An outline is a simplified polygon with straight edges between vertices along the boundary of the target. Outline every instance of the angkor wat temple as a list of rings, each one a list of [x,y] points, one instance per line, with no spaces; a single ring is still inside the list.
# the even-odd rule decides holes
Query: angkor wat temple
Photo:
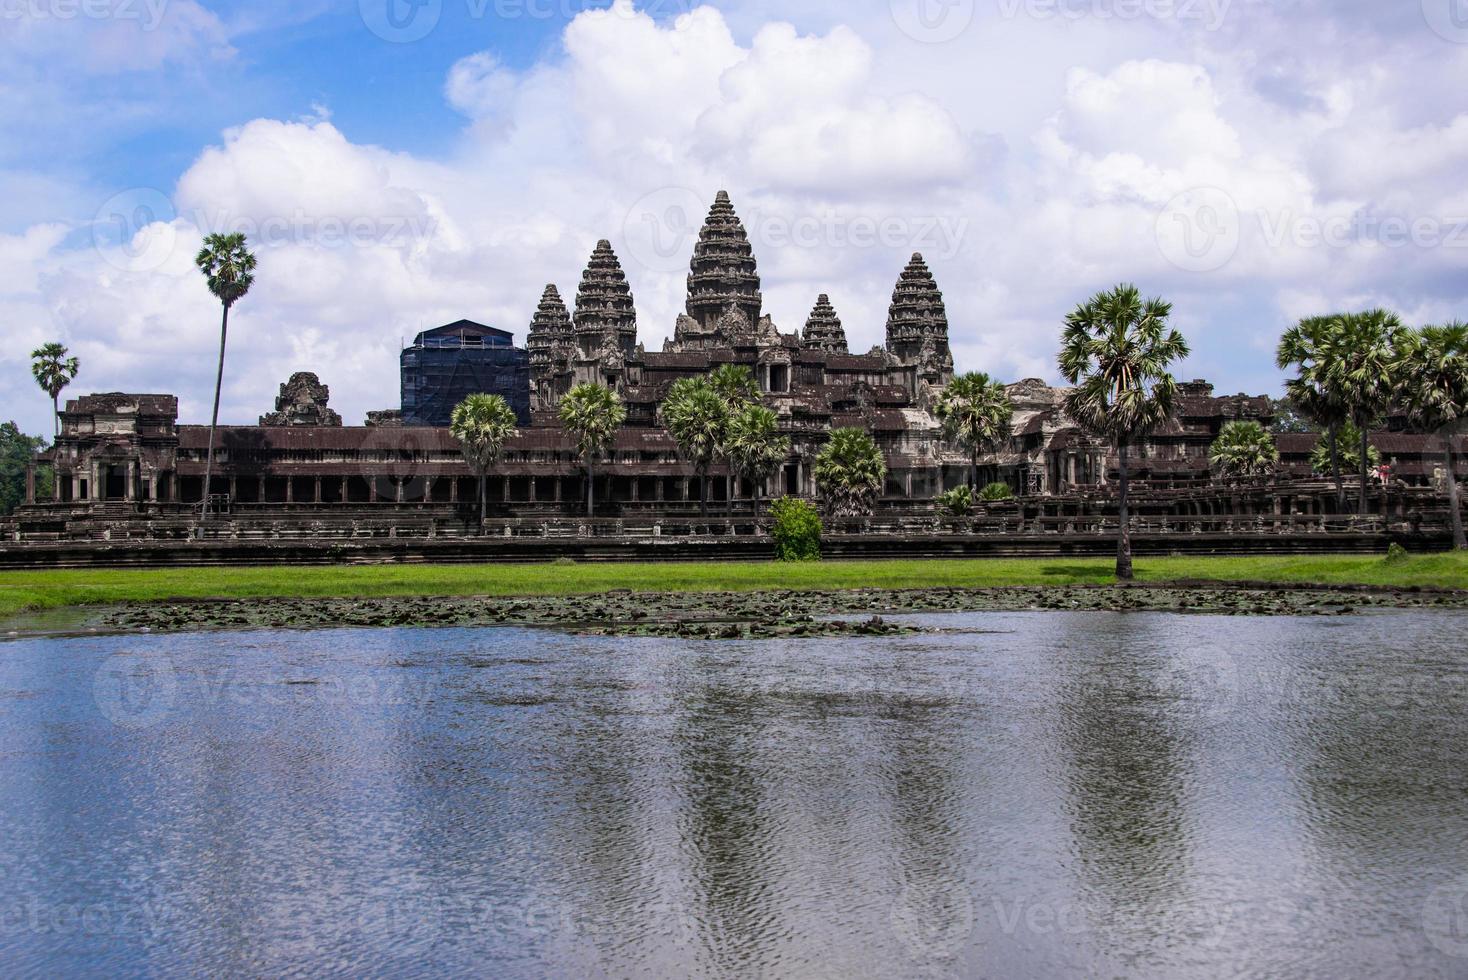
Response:
[[[597,470],[600,514],[618,518],[687,514],[698,507],[694,471],[659,424],[658,406],[672,383],[729,364],[747,365],[793,446],[789,460],[763,493],[815,496],[810,464],[832,428],[854,426],[871,431],[886,456],[889,472],[878,515],[932,515],[935,495],[968,479],[968,456],[945,442],[932,409],[954,374],[948,315],[938,283],[921,255],[915,254],[896,278],[882,346],[852,354],[839,312],[839,295],[819,294],[801,331],[783,332],[764,308],[756,256],[728,195],[720,191],[698,238],[688,275],[686,308],[659,352],[640,344],[634,295],[609,240],[596,243],[569,311],[556,285],[547,285],[528,329],[530,423],[510,442],[490,480],[495,515],[526,520],[577,516],[584,500],[584,468],[555,417],[556,401],[576,383],[594,380],[617,390],[629,415],[610,456]],[[282,387],[275,409],[254,426],[220,427],[213,492],[232,513],[307,522],[345,512],[468,518],[476,495],[474,478],[447,428],[403,426],[393,413],[376,413],[366,426],[346,428],[326,404],[330,392],[314,375],[299,374]],[[57,481],[56,498],[24,507],[21,524],[43,533],[64,533],[97,518],[185,519],[202,501],[208,426],[179,424],[175,396],[106,394],[68,400],[53,457]],[[1052,517],[1103,512],[1118,465],[1114,449],[1083,433],[1061,410],[1064,391],[1031,378],[1008,386],[1015,410],[1011,443],[982,459],[982,481],[1006,481],[1020,497],[1020,512]],[[1205,381],[1184,383],[1174,418],[1136,448],[1131,467],[1142,511],[1201,516],[1245,506],[1281,514],[1325,514],[1335,507],[1323,484],[1267,495],[1254,504],[1220,504],[1210,484],[1208,449],[1224,423],[1238,419],[1272,422],[1273,402],[1265,396],[1217,396]],[[1429,492],[1436,455],[1431,438],[1395,433],[1391,453],[1396,479]],[[1283,479],[1309,482],[1314,435],[1281,438]],[[755,491],[715,466],[712,499],[727,514],[746,513]]]

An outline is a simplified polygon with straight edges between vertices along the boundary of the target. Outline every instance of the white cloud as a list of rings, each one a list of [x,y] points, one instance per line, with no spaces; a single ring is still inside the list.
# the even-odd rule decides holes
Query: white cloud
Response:
[[[443,99],[469,120],[460,144],[436,159],[357,142],[323,108],[296,122],[260,118],[227,131],[180,175],[172,196],[179,218],[138,230],[167,255],[86,248],[86,226],[27,221],[25,233],[0,237],[0,318],[21,325],[22,346],[59,336],[84,357],[82,388],[179,391],[188,419],[206,414],[219,311],[190,263],[202,231],[245,228],[260,245],[259,284],[235,311],[224,417],[245,422],[269,408],[277,384],[295,370],[318,370],[348,422],[397,401],[397,345],[420,329],[466,315],[523,333],[544,282],[555,281],[569,301],[595,240],[612,238],[637,296],[642,341],[658,348],[681,306],[692,236],[717,188],[729,189],[755,240],[768,308],[784,331],[801,327],[818,291],[830,293],[857,350],[880,342],[892,285],[911,251],[925,251],[946,295],[959,364],[1009,377],[1052,376],[1053,343],[1064,312],[1094,290],[1125,279],[1172,298],[1197,350],[1186,371],[1218,378],[1223,388],[1273,389],[1277,373],[1259,352],[1281,325],[1306,312],[1372,301],[1438,320],[1463,310],[1462,249],[1387,246],[1358,231],[1337,244],[1312,243],[1300,229],[1369,213],[1468,218],[1468,195],[1457,178],[1468,159],[1468,118],[1430,105],[1399,80],[1433,52],[1433,79],[1462,81],[1468,57],[1404,30],[1378,46],[1338,27],[1241,4],[1216,34],[1173,23],[1048,22],[983,15],[961,39],[925,46],[900,32],[886,11],[825,2],[797,15],[766,0],[738,0],[657,21],[623,1],[574,18],[551,55],[515,70],[488,50],[443,66]],[[1220,268],[1181,269],[1157,244],[1159,213],[1178,193],[1216,187],[1234,203],[1241,227],[1236,252]],[[1,391],[39,431],[46,411],[15,348],[5,353]],[[167,57],[211,58],[232,35],[186,17]]]

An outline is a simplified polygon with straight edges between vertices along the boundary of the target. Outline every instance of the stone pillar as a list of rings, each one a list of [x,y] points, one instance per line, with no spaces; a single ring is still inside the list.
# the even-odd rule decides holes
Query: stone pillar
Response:
[[[640,478],[634,475],[631,479],[631,502],[636,503],[640,501]]]
[[[25,475],[25,504],[35,504],[36,500],[36,475],[35,464],[29,461],[26,466]]]
[[[74,470],[71,475],[72,489],[71,500],[73,502],[80,500],[81,478],[80,471]]]
[[[377,488],[377,484],[375,476],[370,476],[367,480],[369,487],[369,503],[377,503],[379,498]]]
[[[294,476],[289,475],[285,477],[286,483],[285,502],[288,504],[294,504]]]
[[[913,497],[913,487],[912,470],[906,470],[904,478],[905,496],[910,499]]]
[[[654,492],[655,501],[660,503],[664,501],[665,493],[665,478],[658,475],[655,479],[655,494]]]
[[[90,465],[90,479],[88,497],[89,501],[95,501],[103,498],[104,486],[99,490],[101,467],[99,462],[94,460]]]
[[[528,502],[533,505],[537,503],[537,478],[533,475],[529,478],[528,497]]]
[[[563,486],[563,477],[557,475],[554,479],[554,490],[553,492],[554,502],[558,504],[562,502]]]
[[[405,488],[406,480],[399,478],[393,478],[393,482],[395,487],[395,502],[400,503],[404,503],[405,493]]]
[[[502,501],[508,505],[511,501],[511,479],[508,475],[502,478]]]
[[[687,502],[689,499],[689,478],[683,477],[679,479],[680,491],[680,498],[683,502]]]
[[[451,477],[450,490],[450,504],[457,504],[458,500],[458,477]]]

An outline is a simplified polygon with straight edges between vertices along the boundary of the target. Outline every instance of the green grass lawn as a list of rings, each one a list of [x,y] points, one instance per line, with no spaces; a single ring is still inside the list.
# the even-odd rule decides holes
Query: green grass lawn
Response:
[[[727,563],[404,565],[296,567],[220,567],[179,569],[0,572],[0,617],[28,611],[139,600],[297,596],[357,597],[399,595],[554,595],[594,593],[614,589],[642,591],[739,591],[769,589],[899,588],[1103,584],[1114,581],[1110,559],[920,560],[826,562],[805,564]],[[1170,558],[1141,559],[1135,564],[1138,581],[1198,580],[1408,586],[1468,589],[1468,554],[1417,555],[1394,565],[1374,556]]]

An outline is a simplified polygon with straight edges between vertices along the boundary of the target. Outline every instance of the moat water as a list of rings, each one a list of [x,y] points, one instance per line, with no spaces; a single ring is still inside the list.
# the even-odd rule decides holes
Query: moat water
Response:
[[[1015,977],[1466,976],[1468,965],[1468,614],[1446,612],[1275,619],[1108,613],[1000,613],[912,618],[964,632],[890,638],[741,642],[604,639],[522,630],[389,630],[15,640],[0,647],[0,975],[65,975]]]

